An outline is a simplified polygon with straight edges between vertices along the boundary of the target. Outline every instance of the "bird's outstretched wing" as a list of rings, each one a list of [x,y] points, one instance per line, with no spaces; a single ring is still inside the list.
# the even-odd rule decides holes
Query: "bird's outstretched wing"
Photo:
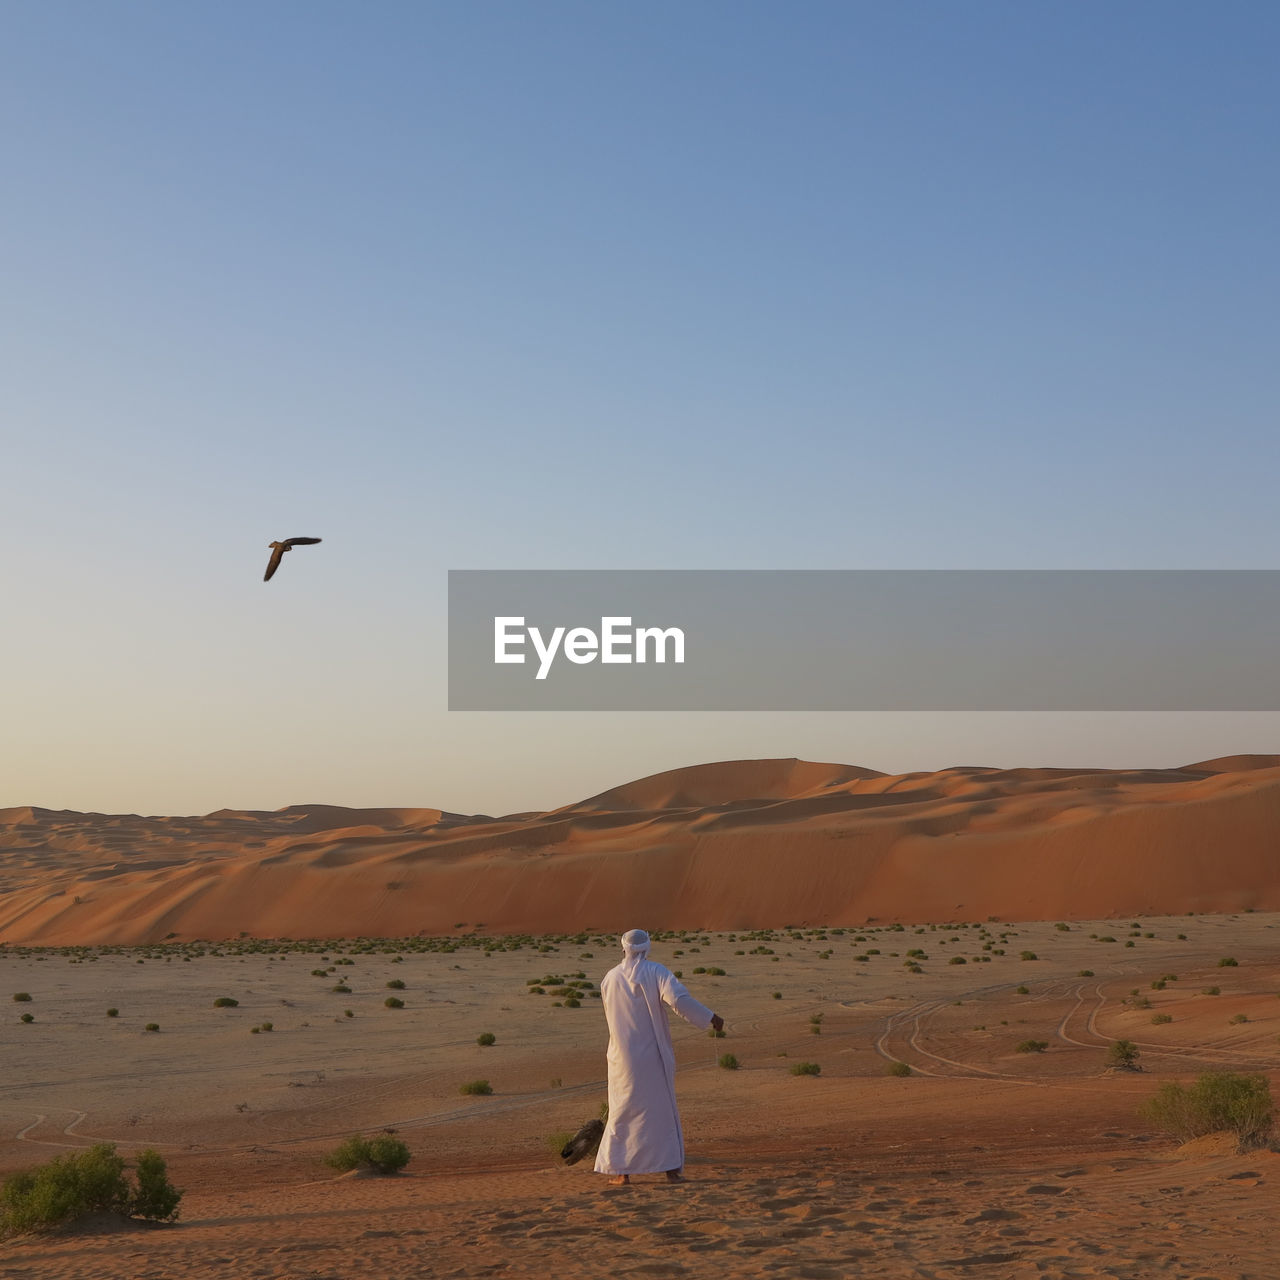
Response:
[[[275,545],[264,576],[264,581],[269,581],[279,566],[285,549],[284,545]]]
[[[572,1165],[595,1153],[599,1146],[604,1133],[604,1123],[598,1119],[593,1119],[582,1126],[578,1132],[562,1149],[560,1153],[566,1164]]]
[[[297,545],[307,545],[320,543],[323,539],[315,537],[294,537],[286,539],[284,545],[291,547]]]

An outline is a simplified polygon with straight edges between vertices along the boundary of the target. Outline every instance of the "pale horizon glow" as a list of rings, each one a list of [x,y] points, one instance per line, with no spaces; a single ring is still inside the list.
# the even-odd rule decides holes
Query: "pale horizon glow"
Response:
[[[65,3],[9,7],[0,64],[5,200],[0,208],[0,670],[0,804],[173,815],[305,803],[431,807],[490,813],[552,808],[662,769],[715,759],[804,756],[898,772],[958,764],[1168,767],[1225,754],[1280,751],[1280,715],[449,714],[445,708],[445,576],[449,568],[1277,568],[1276,297],[1279,291],[1280,10],[1256,0],[1221,6],[850,4],[465,5],[395,0],[370,8],[330,1]],[[262,583],[272,539],[321,536]]]

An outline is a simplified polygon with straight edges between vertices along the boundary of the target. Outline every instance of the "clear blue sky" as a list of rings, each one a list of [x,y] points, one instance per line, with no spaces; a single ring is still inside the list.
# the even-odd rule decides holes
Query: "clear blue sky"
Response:
[[[305,802],[416,804],[492,812],[554,805],[666,766],[743,755],[807,755],[896,770],[954,763],[1168,765],[1227,751],[1280,749],[1280,716],[451,716],[444,708],[444,580],[448,567],[1277,567],[1280,9],[1270,3],[508,3],[5,0],[0,6],[0,662],[0,803],[172,813]],[[323,536],[262,584],[268,541],[295,533]]]

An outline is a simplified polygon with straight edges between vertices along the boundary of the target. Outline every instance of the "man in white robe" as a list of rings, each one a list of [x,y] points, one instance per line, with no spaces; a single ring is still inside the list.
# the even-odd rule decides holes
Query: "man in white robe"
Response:
[[[650,939],[643,930],[633,930],[622,936],[624,960],[604,976],[599,989],[611,1036],[607,1054],[609,1114],[594,1171],[610,1175],[613,1185],[626,1185],[630,1175],[663,1172],[670,1181],[682,1181],[684,1146],[674,1087],[675,1059],[664,1003],[697,1028],[723,1030],[723,1019],[697,1001],[666,967],[648,959]]]

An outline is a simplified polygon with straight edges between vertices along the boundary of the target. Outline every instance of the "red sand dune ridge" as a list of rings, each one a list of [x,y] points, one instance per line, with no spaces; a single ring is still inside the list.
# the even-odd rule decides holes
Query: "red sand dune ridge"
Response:
[[[869,769],[791,759],[719,762],[666,771],[550,812],[494,818],[415,808],[354,809],[301,804],[272,812],[221,810],[199,818],[85,814],[28,807],[0,809],[0,941],[25,944],[140,943],[170,938],[399,936],[451,932],[460,925],[492,932],[550,933],[634,927],[731,929],[969,919],[1058,919],[1280,908],[1280,756],[1235,756],[1164,770],[948,768],[934,773],[887,775]]]

